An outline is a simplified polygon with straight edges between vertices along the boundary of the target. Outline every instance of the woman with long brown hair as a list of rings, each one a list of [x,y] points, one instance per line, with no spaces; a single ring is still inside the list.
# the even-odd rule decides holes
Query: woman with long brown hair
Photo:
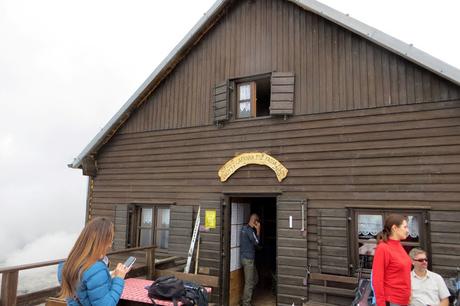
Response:
[[[61,284],[60,297],[66,299],[68,305],[81,305],[85,306],[90,305],[94,306],[99,305],[109,306],[118,304],[124,285],[124,278],[129,269],[119,262],[113,273],[113,279],[107,266],[102,260],[112,245],[114,234],[114,228],[113,224],[109,219],[97,217],[91,220],[85,227],[80,234],[65,263],[60,265],[58,269],[58,278]]]
[[[372,285],[374,290],[377,306],[394,305],[408,305],[410,300],[411,292],[411,281],[410,277],[411,269],[411,260],[402,245],[400,241],[406,239],[409,233],[407,221],[404,216],[396,214],[391,214],[385,220],[383,230],[377,236],[377,240],[378,244],[375,252],[372,269]]]

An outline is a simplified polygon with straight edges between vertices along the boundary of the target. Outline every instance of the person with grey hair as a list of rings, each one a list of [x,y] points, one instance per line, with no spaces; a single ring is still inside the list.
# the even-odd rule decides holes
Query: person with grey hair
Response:
[[[411,258],[414,268],[411,274],[411,279],[412,295],[410,305],[413,306],[438,306],[449,306],[449,299],[450,294],[446,285],[442,277],[438,274],[428,270],[428,260],[426,252],[420,249],[415,248],[410,251],[409,255]]]

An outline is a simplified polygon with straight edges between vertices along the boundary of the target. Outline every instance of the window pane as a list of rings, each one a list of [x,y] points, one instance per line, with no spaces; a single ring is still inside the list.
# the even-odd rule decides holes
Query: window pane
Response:
[[[358,233],[359,239],[375,239],[378,232],[379,233],[383,228],[383,219],[381,215],[360,214],[359,216],[358,214]]]
[[[239,88],[239,97],[240,101],[243,100],[250,100],[251,96],[250,94],[251,94],[250,88],[251,88],[250,84],[246,84],[244,85],[240,85]]]
[[[170,214],[170,209],[168,208],[158,208],[157,211],[157,228],[160,229],[167,229],[169,228]]]
[[[151,242],[152,240],[152,230],[150,229],[140,229],[139,242],[139,246],[148,246],[152,244]]]
[[[249,101],[243,101],[239,103],[239,117],[242,118],[250,117],[251,115],[251,102]]]
[[[376,246],[376,236],[383,228],[383,219],[382,215],[360,214],[358,217],[358,237],[359,241],[358,245],[359,249],[359,261],[360,266],[366,269],[371,269]]]
[[[141,226],[152,226],[152,213],[153,209],[151,208],[141,208]]]
[[[419,230],[419,221],[420,221],[418,216],[413,216],[409,215],[407,216],[408,222],[409,235],[408,237],[405,241],[415,242],[419,242],[420,231]]]
[[[156,235],[156,247],[165,249],[168,248],[169,234],[169,230],[157,230]]]

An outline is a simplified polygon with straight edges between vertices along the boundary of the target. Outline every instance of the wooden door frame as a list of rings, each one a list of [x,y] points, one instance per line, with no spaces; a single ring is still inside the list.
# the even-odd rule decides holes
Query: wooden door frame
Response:
[[[236,192],[231,192],[223,193],[222,200],[222,206],[221,210],[222,214],[222,224],[221,229],[222,233],[221,248],[222,252],[221,270],[220,276],[221,282],[221,298],[220,305],[227,306],[229,305],[230,273],[230,245],[231,223],[231,199],[234,198],[275,198],[276,207],[278,203],[278,197],[283,193],[279,191],[273,192],[254,193]],[[276,208],[276,214],[278,214],[278,209]]]

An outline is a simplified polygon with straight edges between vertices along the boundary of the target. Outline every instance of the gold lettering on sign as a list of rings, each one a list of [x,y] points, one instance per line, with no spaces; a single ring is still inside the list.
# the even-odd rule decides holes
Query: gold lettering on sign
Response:
[[[265,153],[251,152],[253,153],[243,153],[235,157],[227,162],[219,169],[218,174],[220,178],[221,182],[225,182],[230,176],[240,168],[247,165],[252,164],[264,165],[272,169],[275,173],[279,182],[280,182],[287,176],[288,170],[276,159],[269,155]]]

